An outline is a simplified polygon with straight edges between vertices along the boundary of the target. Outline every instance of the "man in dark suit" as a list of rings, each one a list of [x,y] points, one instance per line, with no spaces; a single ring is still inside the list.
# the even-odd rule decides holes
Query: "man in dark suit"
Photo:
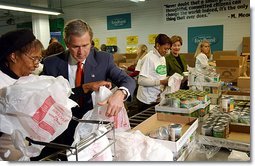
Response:
[[[106,86],[111,88],[111,82],[115,84],[119,89],[106,101],[99,103],[101,105],[108,104],[106,116],[115,116],[124,106],[124,101],[133,94],[136,85],[134,79],[133,79],[115,65],[112,55],[106,52],[96,51],[91,45],[93,34],[92,30],[88,24],[82,20],[76,19],[77,20],[72,20],[66,24],[64,31],[64,40],[68,49],[67,51],[59,54],[47,57],[44,61],[43,75],[62,76],[69,80],[73,93],[70,98],[76,101],[80,106],[72,109],[73,117],[82,118],[85,113],[93,108],[91,93],[94,91],[98,91],[100,86]],[[67,145],[71,145],[73,142],[73,135],[78,122],[71,120],[67,130],[54,140],[53,142]],[[78,86],[76,85],[76,73],[78,70],[77,63],[81,63],[83,71],[82,80],[82,85]],[[33,160],[37,160],[57,151],[54,149],[45,147],[40,156],[32,159]],[[109,82],[106,80],[112,80]]]

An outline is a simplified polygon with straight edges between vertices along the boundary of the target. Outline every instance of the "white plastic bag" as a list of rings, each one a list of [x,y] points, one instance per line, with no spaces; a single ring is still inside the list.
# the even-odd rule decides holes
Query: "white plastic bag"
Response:
[[[31,76],[22,77],[16,81],[13,85],[0,89],[0,131],[5,133],[11,135],[17,130],[21,132],[23,138],[28,137],[35,140],[46,142],[50,142],[63,132],[67,127],[72,116],[71,108],[78,104],[68,98],[71,93],[71,89],[68,81],[61,76],[57,77],[57,78],[49,76],[41,76],[29,75]]]
[[[81,139],[92,138],[89,136],[93,135],[96,137],[94,138],[99,138],[98,140],[91,144],[87,147],[79,152],[78,155],[78,161],[112,161],[112,155],[111,148],[109,147],[106,149],[105,149],[110,143],[106,135],[102,136],[107,130],[104,126],[100,125],[98,129],[98,124],[84,123],[79,123],[79,124],[76,129],[75,134],[73,146],[78,143]],[[68,161],[76,161],[76,155],[72,155],[68,157]],[[91,158],[98,154],[99,154],[99,155],[93,159]],[[92,139],[92,140],[87,143],[89,143],[92,141],[96,140],[94,139]],[[100,154],[99,153],[101,152],[103,152]]]
[[[173,93],[179,90],[180,88],[181,82],[183,78],[183,76],[177,73],[174,73],[168,80],[168,87],[170,87],[170,88],[169,92],[172,93]]]
[[[163,145],[161,143],[157,142],[157,139],[153,139],[143,134],[138,130],[134,131],[126,132],[118,132],[115,134],[116,144],[115,142],[116,152],[116,161],[173,161],[173,154],[171,150]]]
[[[97,103],[105,100],[111,96],[116,89],[110,90],[104,86],[100,87],[98,92],[93,92],[92,94],[92,98],[94,106],[94,108],[92,111],[92,113],[89,119],[96,120],[104,120],[114,122],[115,129],[116,129],[119,131],[125,131],[130,129],[130,125],[127,113],[125,108],[123,107],[121,111],[119,112],[117,116],[107,117],[105,115],[107,107],[107,105],[101,106],[97,105]]]
[[[235,150],[232,150],[232,151],[228,157],[228,161],[250,161],[250,157],[248,157],[247,153]]]

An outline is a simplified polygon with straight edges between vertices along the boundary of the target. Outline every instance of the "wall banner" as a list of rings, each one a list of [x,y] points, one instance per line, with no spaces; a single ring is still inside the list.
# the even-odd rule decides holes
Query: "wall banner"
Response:
[[[211,42],[211,50],[212,52],[218,50],[218,51],[222,51],[223,49],[223,25],[214,25],[216,26],[211,26],[193,27],[189,27],[188,30],[188,52],[190,53],[194,53],[196,50],[197,46],[199,42],[205,39]]]
[[[162,8],[163,10],[163,16],[164,20],[166,23],[177,22],[189,21],[198,20],[219,19],[224,19],[222,20],[230,19],[228,20],[239,19],[246,19],[244,18],[250,19],[250,0],[181,0],[183,1],[177,0],[163,0],[164,4]]]
[[[122,14],[107,16],[107,30],[122,29],[131,28],[131,13],[125,13],[127,14]]]

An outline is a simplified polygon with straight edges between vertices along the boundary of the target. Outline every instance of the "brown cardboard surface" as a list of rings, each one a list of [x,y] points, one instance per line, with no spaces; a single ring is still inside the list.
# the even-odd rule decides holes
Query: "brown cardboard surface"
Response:
[[[124,62],[126,63],[119,63],[119,67],[123,67],[123,65],[127,67],[128,67],[134,64],[135,63],[128,63]]]
[[[235,60],[229,59],[228,60],[222,59],[217,59],[216,62],[216,67],[239,67],[240,63],[241,64],[239,60]]]
[[[137,55],[136,53],[128,53],[124,54],[127,60],[128,59],[134,59],[138,56]]]
[[[226,139],[230,140],[243,142],[248,143],[250,143],[250,126],[246,125],[236,124],[230,124],[230,129],[229,127],[230,132],[229,137]]]
[[[215,51],[213,52],[213,56],[217,57],[221,56],[219,57],[224,56],[237,56],[237,50],[225,50],[221,51]]]
[[[181,53],[179,54],[184,56],[186,60],[189,59],[194,59],[195,61],[194,53]]]
[[[213,59],[214,61],[221,58],[219,57],[222,55],[218,54],[213,54]]]
[[[250,132],[250,126],[248,125],[243,124],[239,123],[231,123],[229,127],[230,127],[230,131],[233,132],[247,133],[248,135]]]
[[[242,45],[243,43],[242,48],[242,52],[245,53],[249,53],[250,51],[250,37],[243,37],[243,41]]]
[[[241,90],[245,90],[245,91],[250,89],[250,77],[238,77],[237,81],[237,85]]]
[[[244,60],[245,57],[241,56],[221,56],[220,59],[223,60],[239,60],[239,63],[242,64]]]
[[[195,67],[195,60],[196,60],[194,56],[194,53],[181,53],[181,56],[182,54],[185,58],[187,65],[189,65],[191,67]]]
[[[126,59],[126,63],[133,63],[134,64],[136,60],[137,59]]]
[[[197,118],[187,116],[177,115],[162,113],[157,113],[157,119],[161,121],[171,121],[173,123],[179,123],[188,124],[192,124],[196,119]]]
[[[246,133],[232,132],[230,132],[229,137],[228,136],[227,140],[238,141],[239,142],[250,143],[250,134]]]
[[[231,82],[237,82],[237,78],[239,77],[242,70],[242,69],[241,65],[240,67],[216,67],[216,72],[220,74],[220,78],[222,81]]]
[[[167,126],[172,123],[177,123],[177,122],[181,124],[182,124],[182,134],[186,132],[188,129],[190,125],[186,124],[191,121],[184,121],[186,120],[180,121],[179,121],[175,119],[175,120],[173,119],[168,121],[160,120],[157,119],[157,114],[155,114],[149,118],[131,130],[140,130],[143,134],[147,135],[148,134],[152,131],[157,129],[158,128],[162,126]],[[192,118],[193,120],[196,118]],[[177,119],[179,119],[178,117]]]
[[[250,62],[247,62],[247,66],[246,75],[249,76],[250,76]]]
[[[117,63],[115,64],[119,66],[119,63],[123,63],[126,62],[126,58],[124,54],[119,54],[115,53],[114,55],[113,53],[114,62]]]

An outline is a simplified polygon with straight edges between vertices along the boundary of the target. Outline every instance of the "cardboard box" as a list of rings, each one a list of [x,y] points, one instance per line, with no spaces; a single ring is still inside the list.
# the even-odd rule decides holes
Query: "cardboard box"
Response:
[[[163,113],[161,112],[169,113],[173,113],[187,115],[191,115],[193,112],[198,110],[202,108],[205,108],[210,105],[210,101],[206,102],[202,104],[202,103],[190,108],[177,108],[166,106],[161,105],[159,104],[155,106],[155,111],[158,112]]]
[[[126,62],[126,58],[124,54],[120,54],[116,53],[114,54],[113,55],[114,61],[117,66],[119,66],[119,63],[125,63]]]
[[[242,52],[245,53],[250,53],[250,37],[243,37],[242,46]]]
[[[226,50],[222,51],[214,51],[213,54],[213,60],[216,60],[222,58],[220,57],[229,56],[237,56],[237,50]]]
[[[244,91],[246,92],[234,91],[227,91],[223,93],[222,92],[222,97],[227,97],[231,96],[232,97],[236,100],[250,101],[250,92]]]
[[[127,67],[127,68],[135,63],[130,63],[124,62],[126,63],[119,63],[119,67],[122,68],[123,68],[123,66]]]
[[[237,82],[237,79],[240,75],[242,68],[243,67],[216,67],[217,74],[218,72],[220,75],[220,79],[225,82]],[[232,61],[228,62],[231,63],[231,62]]]
[[[195,67],[195,63],[196,59],[194,57],[194,53],[181,53],[181,56],[182,54],[185,58],[187,65],[189,65],[191,67]]]
[[[247,62],[247,66],[246,75],[250,77],[250,62]]]
[[[173,153],[175,153],[179,151],[188,140],[189,142],[189,140],[191,136],[196,130],[198,126],[198,119],[190,117],[181,116],[177,115],[173,115],[163,114],[157,113],[152,116],[131,130],[140,130],[143,134],[147,135],[151,132],[157,129],[161,126],[167,126],[172,123],[177,123],[182,124],[182,131],[181,138],[177,141],[176,142],[164,140],[161,140],[159,141],[163,144],[167,147],[171,149]]]
[[[250,77],[238,77],[237,82],[237,86],[239,87],[240,91],[250,91]]]
[[[220,59],[217,59],[216,62],[216,72],[220,74],[220,78],[222,81],[229,82],[237,82],[237,78],[241,75],[242,75],[243,71],[243,67],[244,61],[245,58],[241,56],[223,56],[225,57],[220,57]]]
[[[137,59],[126,59],[126,63],[131,63],[135,64],[136,60]]]
[[[116,53],[114,54],[113,55],[115,64],[118,66],[120,66],[119,63],[133,63],[134,65],[135,61],[135,60],[137,56],[137,54],[130,54],[126,53],[122,54]]]
[[[199,135],[198,140],[199,138],[199,142],[203,144],[210,145],[227,148],[232,149],[234,149],[244,151],[250,151],[250,138],[251,140],[250,133],[250,127],[249,125],[231,124],[230,123],[229,130],[230,132],[228,137],[226,138],[218,138],[209,136]]]

